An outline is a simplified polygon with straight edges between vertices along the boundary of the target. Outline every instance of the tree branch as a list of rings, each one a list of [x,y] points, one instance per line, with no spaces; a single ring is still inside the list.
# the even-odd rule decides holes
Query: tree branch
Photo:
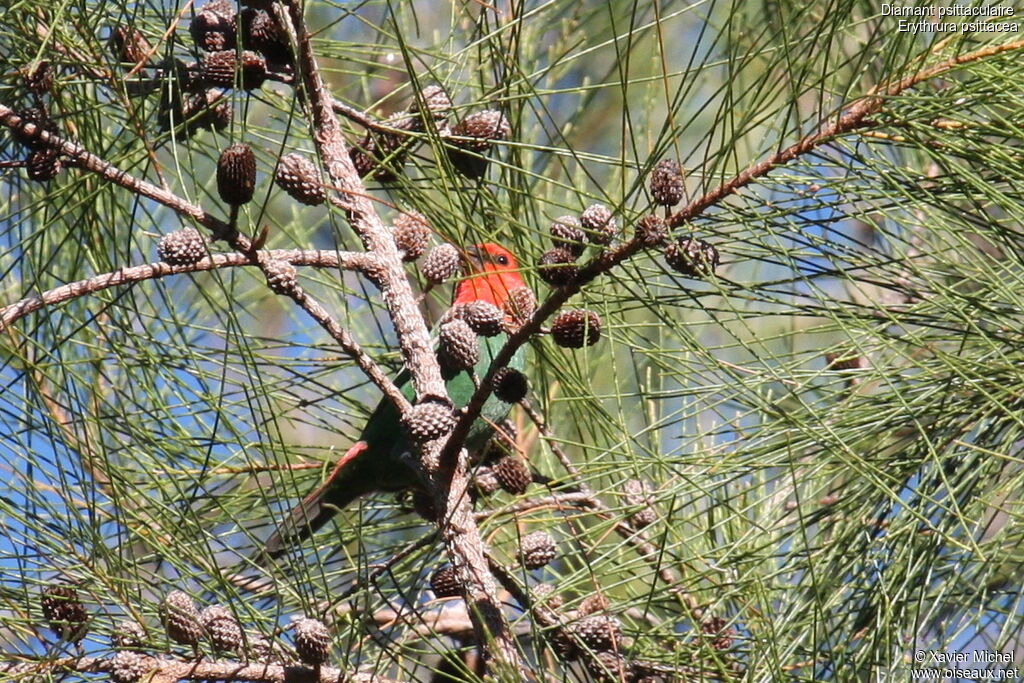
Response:
[[[60,304],[79,297],[92,294],[114,287],[173,275],[242,266],[258,266],[257,259],[254,255],[239,253],[213,254],[193,264],[174,266],[161,262],[128,267],[57,287],[0,308],[0,331],[19,319],[46,306]],[[367,266],[367,254],[321,250],[272,250],[261,253],[269,258],[287,261],[293,265],[346,270],[364,270]]]
[[[868,116],[881,110],[885,97],[891,97],[954,68],[990,56],[1024,48],[1024,39],[996,46],[992,46],[952,58],[894,83],[877,87],[863,97],[853,101],[839,119],[763,161],[753,164],[736,176],[695,200],[667,219],[671,226],[676,227],[694,219],[740,188],[766,175],[772,170],[845,133],[874,124],[868,121]],[[512,334],[494,359],[480,386],[466,406],[441,455],[442,460],[455,457],[454,447],[462,442],[491,392],[492,378],[498,369],[507,365],[519,348],[542,329],[543,323],[559,308],[593,279],[617,266],[645,247],[635,238],[617,247],[603,251],[578,270],[576,281],[555,290],[537,308],[531,318]]]
[[[264,663],[249,663],[225,660],[210,660],[188,661],[160,657],[146,656],[142,661],[141,666],[153,680],[186,681],[247,681],[253,683],[336,683],[341,680],[363,683],[399,683],[395,680],[369,674],[349,673],[332,667],[321,667],[318,672],[306,667]],[[29,677],[60,673],[108,673],[112,672],[113,658],[93,657],[70,657],[54,659],[25,655],[2,655],[9,660],[0,662],[0,674]]]
[[[1002,53],[1024,48],[1024,39],[1000,45],[992,46],[954,57],[900,80],[873,88],[869,93],[847,105],[837,119],[830,123],[823,123],[816,133],[806,136],[796,143],[760,162],[753,164],[734,177],[698,198],[668,218],[667,222],[673,227],[677,227],[691,220],[726,197],[757,179],[765,176],[772,170],[842,135],[863,127],[874,126],[867,118],[881,111],[886,97],[891,97],[964,64]]]
[[[334,189],[342,195],[343,207],[353,228],[368,251],[373,252],[380,261],[375,280],[381,289],[384,301],[395,326],[403,357],[410,371],[418,399],[428,396],[447,398],[446,388],[434,352],[429,332],[402,264],[401,255],[390,232],[381,220],[351,160],[341,127],[333,111],[333,99],[327,90],[313,52],[299,1],[285,2],[288,12],[285,18],[289,20],[298,44],[297,66],[309,104],[317,149]]]
[[[297,43],[297,66],[309,104],[317,149],[335,187],[344,200],[349,221],[366,248],[378,257],[380,266],[375,278],[396,329],[397,337],[418,401],[428,396],[449,400],[426,323],[403,267],[400,254],[391,234],[381,221],[352,162],[333,106],[334,102],[326,88],[313,51],[300,4],[297,0],[286,2],[287,14],[279,12]],[[444,511],[438,522],[448,553],[459,576],[478,640],[484,647],[487,658],[501,670],[497,675],[524,676],[524,670],[483,552],[484,544],[474,519],[468,491],[465,450],[459,440],[458,456],[453,467],[440,468],[441,443],[433,440],[421,449],[421,461],[430,479],[438,508]]]
[[[0,122],[12,129],[19,130],[27,135],[36,137],[45,145],[74,160],[79,167],[92,172],[115,184],[170,208],[210,230],[215,238],[227,241],[241,251],[248,251],[251,247],[249,240],[237,234],[228,223],[209,214],[201,208],[170,192],[138,178],[89,152],[79,145],[23,119],[7,106],[0,104]]]
[[[209,214],[199,207],[170,192],[135,177],[87,151],[80,146],[48,131],[33,123],[25,121],[8,107],[0,104],[0,122],[29,136],[36,137],[45,145],[73,158],[81,168],[91,171],[124,188],[158,202],[210,229],[215,238],[225,240],[238,251],[251,256],[251,263],[260,267],[266,275],[268,263],[273,260],[266,252],[253,252],[251,240],[238,232],[229,224]],[[287,295],[309,314],[346,352],[389,399],[402,409],[408,408],[408,402],[386,373],[364,352],[347,331],[338,324],[322,306],[299,286]],[[372,255],[364,254],[364,271],[376,273],[380,266]],[[397,250],[392,239],[391,244],[397,256]]]

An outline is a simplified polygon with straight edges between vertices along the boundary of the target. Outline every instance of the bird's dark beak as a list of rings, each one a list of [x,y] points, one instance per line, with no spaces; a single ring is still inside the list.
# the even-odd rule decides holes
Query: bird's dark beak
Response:
[[[483,272],[484,268],[484,264],[487,260],[487,254],[475,245],[470,245],[462,249],[462,257],[464,264],[464,270],[466,274],[479,273]]]

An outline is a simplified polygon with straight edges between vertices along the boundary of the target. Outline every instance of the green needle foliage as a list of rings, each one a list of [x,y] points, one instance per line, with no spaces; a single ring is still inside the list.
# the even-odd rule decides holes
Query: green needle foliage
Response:
[[[672,229],[672,238],[694,235],[718,247],[722,265],[701,280],[673,271],[657,248],[641,251],[584,286],[565,307],[595,310],[603,322],[598,344],[570,351],[539,335],[529,348],[530,401],[551,431],[548,438],[517,408],[518,448],[549,481],[517,497],[499,491],[475,502],[482,534],[519,587],[553,584],[566,624],[587,598],[600,594],[624,628],[622,653],[694,680],[907,680],[917,652],[1011,651],[1024,635],[1022,501],[1024,494],[1024,61],[1019,31],[904,32],[874,4],[857,0],[658,2],[374,2],[310,2],[304,10],[328,88],[340,102],[379,118],[406,110],[425,86],[443,84],[455,106],[449,125],[484,109],[500,109],[511,123],[511,138],[494,144],[482,179],[465,178],[449,158],[443,125],[411,133],[412,153],[384,158],[396,178],[366,183],[386,223],[401,209],[423,212],[440,244],[501,243],[516,253],[541,301],[554,292],[535,273],[553,220],[599,202],[613,209],[621,243],[654,207],[647,177],[660,158],[678,159],[686,171],[687,203],[743,178]],[[432,602],[428,577],[447,562],[435,525],[415,515],[408,497],[369,496],[270,570],[252,564],[253,554],[295,502],[320,482],[357,436],[381,394],[333,340],[250,266],[171,276],[103,289],[25,315],[0,333],[0,663],[74,651],[46,627],[37,597],[52,583],[73,583],[93,618],[83,651],[109,657],[111,631],[126,616],[145,625],[155,653],[165,647],[158,604],[174,588],[227,607],[251,637],[280,636],[295,615],[316,616],[331,625],[331,666],[412,681],[483,680],[460,650],[466,638],[431,619],[459,601]],[[60,134],[115,165],[227,219],[213,172],[221,149],[243,141],[256,151],[256,196],[237,216],[243,235],[269,227],[266,249],[360,249],[342,208],[298,204],[272,183],[282,153],[317,154],[302,100],[286,82],[225,91],[234,117],[224,130],[170,130],[160,124],[161,95],[135,92],[171,83],[169,61],[197,59],[187,28],[198,3],[23,0],[0,18],[0,105],[19,110],[43,98]],[[174,211],[75,167],[42,184],[26,178],[26,149],[4,129],[0,134],[0,306],[119,268],[154,262],[159,236],[194,224]],[[300,283],[379,361],[397,374],[400,362],[392,326],[375,285],[351,272],[299,267]],[[587,680],[586,668],[553,655],[542,625],[514,596],[504,595],[519,647],[538,681]],[[149,67],[116,63],[106,39],[115,26],[136,27],[153,47]],[[542,528],[557,539],[557,558],[541,570],[516,567],[519,538]],[[45,61],[54,67],[54,87],[35,96],[23,75]],[[431,324],[446,310],[448,289],[440,286],[423,301]],[[628,495],[631,478],[648,483],[647,499]],[[350,142],[363,140],[364,128],[342,118]],[[871,112],[847,126],[842,116],[870,103]],[[649,525],[619,534],[644,509]],[[605,507],[573,503],[582,488]]]

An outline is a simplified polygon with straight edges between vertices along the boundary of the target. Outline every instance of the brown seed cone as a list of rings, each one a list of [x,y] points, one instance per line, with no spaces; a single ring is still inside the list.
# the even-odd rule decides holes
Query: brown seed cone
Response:
[[[464,320],[458,319],[453,319],[441,325],[439,335],[439,346],[445,365],[452,369],[459,371],[470,369],[476,365],[480,358],[480,345],[476,334]]]
[[[199,9],[203,11],[214,13],[218,15],[229,22],[233,25],[235,21],[237,12],[236,3],[232,0],[210,0]]]
[[[195,43],[200,50],[207,52],[214,52],[234,50],[236,37],[233,30],[229,31],[207,30],[203,31],[197,30],[194,35],[197,36]],[[210,15],[201,13],[196,17],[209,17]],[[199,21],[205,21],[204,18]]]
[[[382,132],[377,133],[368,133],[358,144],[350,149],[350,157],[357,172],[362,178],[371,175],[373,179],[383,183],[394,182],[397,178],[396,173],[404,164],[410,148],[402,136]],[[392,117],[384,123],[393,127],[401,128],[403,120]]]
[[[25,67],[21,71],[25,84],[30,91],[36,94],[41,95],[48,93],[52,88],[54,83],[55,71],[50,61],[42,60],[33,68]]]
[[[427,248],[431,234],[431,230],[425,217],[419,212],[410,210],[399,213],[394,219],[393,236],[404,261],[409,262],[415,261],[420,258]]]
[[[197,645],[205,633],[199,621],[199,613],[191,597],[178,589],[168,594],[160,605],[161,617],[168,636],[174,641],[181,644],[193,646]]]
[[[210,102],[205,93],[198,93],[187,98],[182,109],[181,118],[186,121],[187,135],[193,134],[200,129],[210,129],[223,130],[230,124],[232,117],[232,108],[230,100],[226,97]]]
[[[501,486],[491,466],[480,466],[473,471],[472,480],[473,488],[477,495],[487,496],[497,491]]]
[[[623,490],[625,499],[628,505],[635,506],[647,505],[651,504],[650,487],[646,482],[636,479],[627,479],[623,485]]]
[[[536,296],[530,288],[525,286],[515,288],[509,291],[507,299],[503,304],[503,310],[506,315],[511,326],[517,329],[530,319],[536,310],[537,306]]]
[[[224,97],[222,101],[206,109],[209,112],[207,120],[212,127],[218,131],[222,131],[229,126],[233,117],[233,111],[230,100]]]
[[[131,64],[136,64],[148,59],[152,48],[151,44],[139,30],[130,26],[119,25],[112,30],[109,40],[109,47],[116,62]]]
[[[378,165],[373,153],[374,146],[372,142],[364,139],[358,146],[353,146],[349,151],[350,158],[357,173],[362,178],[364,178],[377,169]]]
[[[317,619],[303,618],[296,621],[294,625],[294,640],[296,651],[301,661],[307,665],[316,666],[324,664],[329,658],[331,647],[331,637],[325,625]]]
[[[243,31],[243,47],[248,50],[253,50],[262,54],[268,62],[279,64],[290,64],[292,60],[291,51],[287,37],[274,16],[266,10],[249,7],[244,9],[241,14]]]
[[[452,315],[466,321],[476,334],[485,337],[492,337],[500,334],[503,330],[504,313],[497,306],[486,301],[474,301],[458,305]]]
[[[587,237],[581,226],[580,221],[574,216],[565,215],[554,220],[549,229],[553,247],[565,249],[577,258],[582,253],[586,246]]]
[[[511,130],[507,120],[501,112],[494,110],[486,110],[466,117],[452,128],[450,141],[453,146],[447,148],[447,155],[452,164],[460,173],[469,178],[476,179],[483,177],[490,162],[485,155],[494,140],[504,140],[510,136]],[[455,139],[454,136],[471,139]]]
[[[200,615],[200,621],[206,631],[211,643],[216,650],[223,652],[240,652],[242,645],[242,631],[237,621],[231,613],[223,607],[218,605],[212,605],[203,609]]]
[[[59,154],[56,150],[48,148],[43,148],[32,151],[27,158],[26,163],[26,172],[29,179],[37,182],[44,183],[49,181],[56,177],[62,169],[62,164],[60,160]]]
[[[169,233],[160,239],[157,249],[158,257],[163,261],[171,265],[191,265],[203,259],[207,254],[206,244],[201,234],[193,228],[185,228]]]
[[[538,264],[538,273],[545,282],[554,287],[559,287],[571,284],[576,278],[578,274],[578,268],[575,263],[576,256],[568,250],[560,247],[555,247],[543,253]]]
[[[516,425],[510,418],[506,418],[496,425],[492,440],[501,453],[512,454],[517,453],[518,430]]]
[[[311,160],[304,156],[296,153],[290,153],[281,156],[275,177],[275,182],[293,198],[304,204],[313,206],[321,204],[327,199],[321,182],[318,168]]]
[[[663,218],[654,214],[650,214],[640,219],[636,225],[636,234],[639,241],[644,247],[652,247],[664,244],[668,237],[668,227]]]
[[[529,570],[538,569],[550,563],[557,556],[557,545],[551,534],[546,531],[541,530],[529,534],[520,540],[520,560],[523,567]]]
[[[504,490],[515,495],[520,495],[526,492],[532,481],[532,474],[529,467],[523,459],[517,456],[507,455],[498,459],[492,466],[496,477]]]
[[[657,511],[653,508],[642,508],[629,517],[631,524],[636,528],[641,529],[655,523],[658,518]]]
[[[239,206],[249,202],[254,194],[256,179],[256,163],[255,156],[249,145],[242,143],[236,143],[226,148],[219,157],[216,174],[218,191],[222,200],[226,203],[233,206]]]
[[[684,183],[682,170],[680,165],[677,161],[670,159],[663,159],[655,165],[650,178],[650,187],[652,195],[656,203],[662,206],[671,207],[677,205],[684,197]]]
[[[458,251],[453,245],[445,243],[434,247],[428,254],[421,266],[421,272],[428,281],[435,284],[442,283],[456,274],[459,270],[461,263],[461,259]]]
[[[582,309],[574,309],[559,313],[554,320],[551,327],[552,338],[560,346],[568,348],[580,348],[593,345],[599,341],[601,334],[601,319],[595,312]]]
[[[627,504],[638,509],[630,515],[630,521],[635,528],[644,528],[657,521],[657,512],[654,506],[655,501],[649,485],[645,482],[634,479],[629,479],[624,484],[623,488]]]
[[[32,133],[24,132],[18,128],[12,129],[13,138],[31,150],[45,149],[45,146],[39,138],[40,132],[44,131],[54,134],[59,133],[59,129],[49,117],[45,109],[38,107],[31,107],[18,110],[14,113],[25,123],[31,123],[36,126]]]
[[[450,98],[444,88],[438,85],[431,85],[422,89],[420,98],[426,106],[425,112],[437,123],[445,121],[451,113],[452,105]],[[412,123],[409,130],[424,130],[423,117],[415,116],[411,117]],[[406,110],[411,114],[418,114],[420,110],[419,100],[414,99]]]
[[[508,367],[503,367],[498,369],[493,378],[493,393],[500,400],[507,403],[517,403],[525,397],[528,391],[528,381],[526,375],[514,368]]]
[[[710,646],[714,649],[719,650],[727,650],[732,647],[734,638],[736,631],[728,625],[728,621],[720,617],[710,617],[702,622],[700,626],[703,633],[712,637],[709,641]]]
[[[610,243],[617,233],[617,225],[610,209],[602,204],[593,204],[585,209],[580,216],[580,224],[587,232],[587,236],[592,243],[602,245]]]
[[[265,273],[268,286],[274,293],[281,295],[289,295],[293,294],[298,290],[297,271],[295,267],[287,261],[279,259],[272,259],[265,264]]]
[[[557,610],[561,608],[564,604],[564,598],[556,592],[555,587],[548,583],[536,584],[532,590],[533,596],[535,601],[548,609]]]
[[[673,269],[687,277],[702,278],[713,274],[719,263],[719,254],[716,248],[703,240],[690,237],[683,237],[665,246],[664,253],[666,261]]]
[[[451,407],[442,403],[434,401],[427,401],[413,406],[402,418],[402,423],[413,442],[417,444],[422,444],[441,437],[451,431],[455,423],[455,418]]]
[[[551,634],[549,638],[552,648],[562,661],[574,661],[579,659],[581,652],[578,644],[572,634],[570,629],[566,628],[557,628]]]
[[[144,648],[147,641],[147,635],[145,630],[139,622],[130,619],[126,619],[117,623],[111,635],[111,643],[113,647],[123,649],[140,649]]]
[[[77,642],[85,636],[88,629],[88,613],[78,594],[77,590],[71,586],[62,584],[48,586],[41,592],[40,603],[44,617],[50,629],[57,633],[62,639],[73,642]]]
[[[573,634],[583,642],[590,649],[596,652],[618,650],[622,635],[620,622],[617,618],[607,615],[590,615],[578,621],[572,628]]]
[[[632,681],[633,677],[630,663],[621,655],[615,652],[602,651],[586,658],[586,668],[596,681],[600,683],[620,683],[624,681]]]
[[[233,25],[229,25],[215,14],[206,12],[199,12],[193,20],[190,26],[190,32],[197,47],[204,52],[234,51],[236,37]]]
[[[586,597],[581,603],[578,610],[580,615],[584,616],[607,610],[609,606],[609,602],[606,596],[600,593],[596,593]]]
[[[511,129],[508,121],[500,111],[494,110],[486,110],[469,115],[450,130],[453,136],[471,139],[467,140],[453,140],[454,144],[465,149],[480,152],[486,151],[494,140],[504,140],[509,138],[511,134]]]
[[[240,60],[233,49],[207,53],[203,55],[200,68],[200,75],[202,82],[208,86],[230,88],[235,86],[235,74],[236,68],[240,69],[239,86],[245,90],[253,90],[261,87],[266,78],[267,72],[265,59],[259,53],[247,50],[241,53]]]
[[[438,598],[457,597],[461,594],[461,585],[458,580],[454,567],[450,566],[443,566],[432,573],[429,580],[431,589]]]
[[[230,101],[226,97],[214,99],[212,103],[204,92],[188,95],[175,88],[163,88],[159,112],[160,130],[165,132],[174,129],[178,138],[185,139],[201,129],[213,129],[222,130],[231,122],[232,110]]]
[[[234,86],[237,60],[235,49],[207,52],[202,57],[200,64],[200,77],[204,85],[230,88]]]
[[[234,50],[236,37],[235,26],[235,19],[236,11],[233,4],[227,0],[214,0],[202,6],[190,23],[189,31],[197,47],[205,51],[217,51]]]
[[[149,671],[154,662],[152,657],[139,652],[129,651],[122,651],[115,654],[110,661],[110,678],[115,683],[135,683],[141,680]]]

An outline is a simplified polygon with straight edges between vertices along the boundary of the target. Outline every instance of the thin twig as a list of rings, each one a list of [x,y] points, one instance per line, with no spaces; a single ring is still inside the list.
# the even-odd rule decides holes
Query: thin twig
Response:
[[[362,111],[344,103],[332,97],[330,101],[333,111],[351,120],[368,129],[379,130],[382,132],[391,132],[392,129],[370,115]]]
[[[436,533],[431,533],[410,544],[406,545],[399,551],[385,561],[374,565],[367,575],[356,580],[332,602],[337,602],[348,599],[359,590],[388,571],[404,558],[425,547],[432,545],[436,540]]]
[[[571,491],[569,492],[555,492],[548,496],[522,499],[499,508],[487,510],[481,510],[475,513],[475,517],[481,521],[491,519],[498,516],[511,515],[535,511],[546,508],[562,509],[568,506],[595,509],[594,500],[591,494],[580,491]]]
[[[525,397],[518,403],[534,425],[540,435],[544,438],[552,452],[569,475],[573,476],[576,485],[582,493],[589,494],[590,490],[586,483],[580,480],[580,473],[571,460],[561,448],[543,417]]]

